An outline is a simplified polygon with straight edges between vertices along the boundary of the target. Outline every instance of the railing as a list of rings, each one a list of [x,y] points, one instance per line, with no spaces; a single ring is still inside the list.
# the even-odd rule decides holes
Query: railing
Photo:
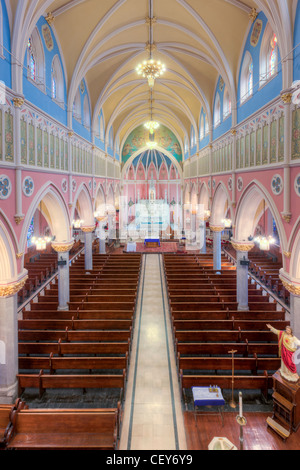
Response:
[[[290,308],[272,291],[264,284],[258,279],[250,272],[248,270],[248,274],[252,280],[254,280],[256,284],[260,285],[261,288],[277,303],[289,314],[290,314]],[[226,248],[222,248],[225,255],[232,263],[232,264],[236,265],[236,261],[234,257],[227,251],[226,252]]]
[[[58,276],[58,271],[57,271],[40,286],[18,307],[17,312],[18,314],[22,312],[22,310],[28,306],[35,298],[39,296],[39,294],[47,288]],[[69,260],[69,265],[70,265],[81,255],[84,250],[84,246]]]

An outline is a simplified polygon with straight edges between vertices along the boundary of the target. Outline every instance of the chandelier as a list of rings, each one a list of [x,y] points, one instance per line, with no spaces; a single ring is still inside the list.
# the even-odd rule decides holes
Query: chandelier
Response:
[[[35,244],[37,252],[38,251],[44,251],[46,248],[48,243],[50,243],[53,239],[53,237],[38,235],[40,236],[34,236],[31,238],[31,242],[34,244]],[[39,231],[40,235],[42,231],[41,223],[42,207],[42,202],[40,202],[39,215]]]
[[[73,220],[72,223],[73,227],[76,229],[80,229],[84,222],[84,221],[80,219],[75,219],[77,220]]]
[[[166,70],[165,65],[161,61],[157,61],[153,59],[152,55],[153,39],[153,21],[154,23],[153,13],[152,0],[149,0],[149,8],[150,12],[149,19],[149,43],[150,55],[149,59],[144,61],[138,65],[136,69],[137,73],[148,80],[148,84],[151,89],[153,88],[155,83],[155,79],[159,78]]]
[[[254,242],[258,244],[259,248],[264,251],[268,251],[270,249],[270,245],[275,243],[276,241],[273,236],[270,235],[268,236],[260,234],[254,238]],[[265,220],[265,199],[263,202],[264,226],[264,233],[266,233],[266,228],[265,230],[266,225]]]
[[[270,245],[275,243],[275,239],[271,236],[265,236],[261,235],[254,238],[254,242],[258,244],[260,249],[264,251],[268,251],[270,249]]]
[[[231,228],[232,224],[232,220],[228,218],[226,218],[222,220],[222,224],[223,223],[225,228]]]

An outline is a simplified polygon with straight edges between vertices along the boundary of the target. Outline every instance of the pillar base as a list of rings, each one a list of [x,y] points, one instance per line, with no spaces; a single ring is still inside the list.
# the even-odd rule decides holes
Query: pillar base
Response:
[[[238,311],[249,311],[249,306],[238,305]]]
[[[18,397],[18,381],[15,382],[15,383],[10,386],[4,388],[4,387],[0,388],[0,403],[9,405],[15,403],[15,402]]]

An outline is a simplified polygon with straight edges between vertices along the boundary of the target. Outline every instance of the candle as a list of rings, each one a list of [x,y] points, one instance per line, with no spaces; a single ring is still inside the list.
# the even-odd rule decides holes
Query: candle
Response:
[[[239,392],[239,416],[241,417],[243,416],[242,403],[242,392]]]

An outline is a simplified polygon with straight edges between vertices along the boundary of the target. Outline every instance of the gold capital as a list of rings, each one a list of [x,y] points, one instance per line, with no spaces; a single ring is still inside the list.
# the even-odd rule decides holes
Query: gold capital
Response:
[[[27,279],[28,279],[28,275],[27,274],[24,278],[19,281],[11,283],[4,285],[0,285],[0,297],[4,298],[5,297],[9,297],[14,295],[18,292],[23,288],[25,284]]]
[[[17,98],[13,98],[13,103],[16,108],[18,108],[22,107],[24,103],[24,99],[19,97],[15,97]]]
[[[256,19],[258,15],[258,13],[256,9],[257,8],[252,8],[250,13],[249,14],[249,18],[252,22],[253,24]]]
[[[24,216],[14,216],[15,222],[17,225],[20,225],[23,220],[24,220]]]
[[[69,252],[75,243],[73,239],[72,241],[66,242],[52,242],[51,245],[54,250],[59,253],[62,253]]]
[[[286,290],[287,290],[294,295],[300,296],[300,286],[286,281],[286,280],[281,277],[283,276],[279,276]]]
[[[91,225],[93,226],[81,226],[81,230],[85,233],[90,233],[94,231],[95,229],[95,225]]]
[[[224,230],[224,226],[218,226],[210,225],[209,227],[211,231],[216,232],[222,232]]]
[[[292,95],[293,97],[292,93],[285,93],[281,95],[281,98],[284,104],[290,104],[292,101]]]
[[[231,240],[231,243],[233,247],[236,251],[248,252],[249,251],[253,248],[255,244],[250,242],[243,242],[235,241]]]
[[[45,18],[45,19],[48,23],[50,26],[54,21],[55,17],[54,16],[50,11]]]

